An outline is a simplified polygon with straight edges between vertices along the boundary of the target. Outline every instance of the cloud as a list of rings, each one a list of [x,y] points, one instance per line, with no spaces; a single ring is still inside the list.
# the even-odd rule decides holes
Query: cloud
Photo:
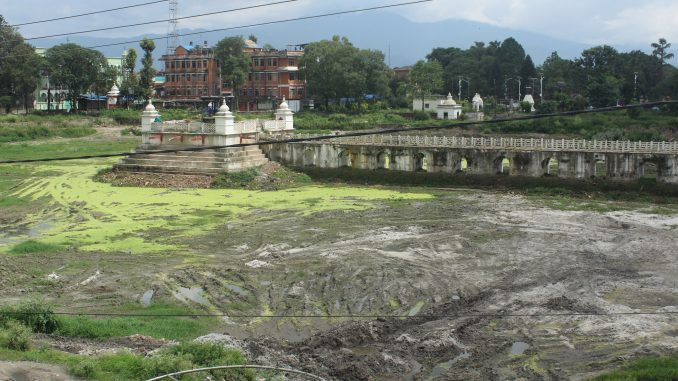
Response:
[[[641,2],[634,0],[474,0],[434,0],[427,3],[406,6],[389,10],[417,22],[431,22],[453,19],[469,20],[507,28],[530,31],[561,39],[591,44],[648,44],[663,36],[670,41],[678,41],[678,29],[674,26],[678,18],[678,3],[674,0],[648,0]],[[315,14],[395,3],[404,0],[300,0],[294,2],[233,13],[216,15],[179,21],[180,29],[198,28],[211,29],[236,26]],[[154,5],[58,22],[21,27],[21,31],[26,37],[162,19],[168,18],[168,8],[166,2]],[[3,14],[10,24],[31,20],[55,17],[113,7],[110,3],[85,2],[81,0],[62,0],[57,3],[46,0],[3,0]],[[236,2],[225,2],[221,0],[203,0],[199,1],[179,0],[179,17],[269,2],[274,0],[244,0]],[[96,33],[97,36],[121,37],[146,33],[167,33],[166,23]],[[129,0],[115,5],[135,4],[134,0]]]

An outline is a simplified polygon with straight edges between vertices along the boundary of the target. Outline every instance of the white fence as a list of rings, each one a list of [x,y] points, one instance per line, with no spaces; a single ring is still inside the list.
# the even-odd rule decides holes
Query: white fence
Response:
[[[215,133],[215,125],[207,123],[199,122],[175,121],[167,121],[165,122],[155,122],[151,124],[151,132],[161,133],[165,132],[188,133],[203,133],[201,134],[210,133]]]
[[[655,153],[678,154],[678,142],[608,141],[569,139],[521,138],[489,137],[471,137],[408,135],[366,135],[351,137],[338,137],[330,139],[323,139],[315,142],[329,144],[366,145],[401,146],[412,147],[440,147],[478,149],[502,149],[532,151],[579,151],[600,153],[604,152],[625,153]],[[300,139],[316,138],[322,135],[300,134],[282,136],[277,139],[294,138]]]

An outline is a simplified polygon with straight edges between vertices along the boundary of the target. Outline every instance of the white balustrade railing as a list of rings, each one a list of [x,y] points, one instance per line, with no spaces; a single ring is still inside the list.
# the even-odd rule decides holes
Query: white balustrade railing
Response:
[[[475,148],[488,149],[503,149],[541,151],[577,151],[600,152],[636,153],[673,153],[678,154],[678,141],[669,142],[665,141],[656,142],[632,141],[608,141],[572,139],[524,138],[502,137],[473,137],[410,135],[364,135],[358,136],[337,137],[329,139],[315,140],[319,143],[358,145],[372,145],[395,146],[424,147]],[[293,138],[298,139],[319,138],[323,135],[301,134],[293,135],[270,135],[270,139],[277,140]]]
[[[160,133],[184,133],[188,134],[193,133],[215,133],[215,126],[214,124],[199,122],[175,121],[167,121],[165,122],[155,122],[151,124],[151,132]]]

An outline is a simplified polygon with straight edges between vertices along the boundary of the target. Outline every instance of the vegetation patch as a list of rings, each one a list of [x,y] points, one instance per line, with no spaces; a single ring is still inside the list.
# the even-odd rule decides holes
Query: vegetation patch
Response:
[[[33,240],[28,240],[21,243],[15,245],[10,248],[8,252],[15,255],[20,255],[34,253],[44,253],[59,252],[65,249],[62,246],[54,244],[46,243]]]
[[[591,381],[666,381],[678,379],[678,355],[674,355],[669,357],[654,357],[638,359],[616,371],[599,376],[591,379]]]
[[[229,188],[272,191],[292,188],[309,185],[313,182],[308,175],[281,166],[277,163],[271,162],[260,168],[251,168],[243,171],[231,173],[224,173],[217,176],[212,180],[211,188]]]

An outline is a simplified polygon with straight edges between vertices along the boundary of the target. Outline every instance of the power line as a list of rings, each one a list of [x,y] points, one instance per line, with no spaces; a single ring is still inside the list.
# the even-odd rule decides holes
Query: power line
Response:
[[[609,316],[678,316],[678,311],[642,311],[620,312],[587,312],[547,313],[470,313],[448,314],[398,315],[363,314],[316,315],[296,314],[239,314],[217,313],[176,313],[170,314],[152,313],[148,314],[140,313],[72,312],[59,311],[50,313],[60,316],[121,317],[136,317],[159,318],[175,317],[198,318],[222,317],[251,319],[260,318],[278,318],[315,319],[331,318],[352,319],[426,319],[453,318],[500,318],[523,317],[586,317]],[[24,316],[41,315],[45,312],[23,311],[2,311],[3,315]]]
[[[434,125],[388,129],[379,131],[359,132],[337,135],[325,135],[303,138],[294,138],[281,140],[257,142],[253,143],[243,143],[228,145],[190,147],[179,149],[156,150],[152,152],[155,154],[162,153],[173,153],[180,152],[242,147],[282,143],[290,143],[312,141],[327,140],[350,137],[391,134],[405,132],[447,129],[469,126],[536,120],[557,117],[606,112],[610,112],[635,108],[642,108],[673,104],[678,104],[678,101],[662,101],[655,102],[622,106],[615,106],[586,110],[582,110],[536,115],[530,115],[516,118],[487,120],[481,121],[473,121],[444,125]],[[0,161],[0,164],[14,164],[59,161],[64,161],[86,159],[119,157],[128,156],[147,155],[147,152],[124,152],[118,153],[74,156],[34,159],[10,160]]]
[[[16,27],[25,25],[29,25],[48,22],[57,21],[74,18],[91,15],[121,10],[139,7],[149,5],[165,2],[169,0],[157,0],[154,1],[126,6],[104,10],[85,13],[62,17],[35,21],[27,22],[11,25],[11,27]]]
[[[225,28],[213,29],[205,31],[177,34],[177,36],[183,36],[200,35],[208,33],[233,30],[261,26],[277,24],[297,21],[314,19],[340,15],[385,9],[409,5],[424,3],[434,1],[432,0],[418,0],[385,5],[358,9],[321,14],[280,20],[258,23]],[[89,49],[93,49],[113,46],[126,45],[137,43],[144,40],[131,40],[123,42],[103,44],[84,47]],[[161,37],[147,38],[151,40],[161,40],[166,38],[166,36]],[[4,56],[0,56],[0,59],[6,58],[10,56],[23,56],[21,55],[10,55]]]
[[[87,30],[40,36],[36,37],[24,38],[25,41],[40,39],[74,35],[79,34],[102,31],[126,28],[137,26],[150,25],[159,23],[172,22],[175,20],[179,20],[188,19],[233,12],[253,9],[282,4],[299,1],[300,0],[283,0],[269,3],[230,9],[226,10],[186,16],[168,19],[157,20],[117,26],[107,27]]]

